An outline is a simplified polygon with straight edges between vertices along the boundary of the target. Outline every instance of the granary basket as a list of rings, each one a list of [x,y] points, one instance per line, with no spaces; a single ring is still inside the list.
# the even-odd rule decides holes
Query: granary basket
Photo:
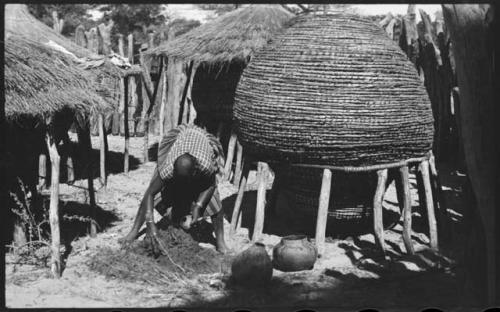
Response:
[[[335,172],[332,176],[332,182],[328,215],[329,219],[342,220],[354,220],[371,218],[372,214],[372,203],[377,181],[377,175],[373,172],[361,172],[355,173]],[[291,167],[288,173],[285,186],[285,190],[290,207],[296,213],[316,216],[319,203],[319,198],[322,179],[322,170],[317,168],[313,168]]]
[[[238,127],[238,136],[247,153],[268,161],[275,160],[296,163],[345,167],[364,167],[389,164],[424,156],[431,148],[433,136],[433,119],[430,102],[424,86],[413,65],[399,48],[379,26],[362,17],[340,13],[322,15],[306,15],[297,17],[291,26],[275,37],[273,42],[256,54],[244,71],[236,91],[234,117]]]

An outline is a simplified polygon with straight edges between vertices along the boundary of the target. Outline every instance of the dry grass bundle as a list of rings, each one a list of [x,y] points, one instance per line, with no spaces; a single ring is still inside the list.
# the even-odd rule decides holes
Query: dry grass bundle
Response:
[[[103,248],[92,257],[88,264],[91,269],[100,273],[109,278],[117,278],[129,281],[142,281],[149,284],[156,285],[163,285],[175,282],[185,282],[201,274],[221,273],[221,263],[229,260],[214,250],[200,247],[190,234],[181,229],[171,226],[165,230],[159,230],[158,234],[161,240],[169,252],[169,256],[162,255],[155,259],[152,254],[151,246],[147,239],[134,242],[129,250],[116,250],[109,248]]]
[[[294,15],[279,5],[252,5],[226,14],[215,20],[194,29],[187,33],[148,52],[147,56],[158,55],[163,55],[176,58],[193,60],[197,62],[218,63],[230,62],[236,60],[246,63],[253,54],[267,44],[275,32],[279,31]]]
[[[426,91],[413,65],[402,51],[385,33],[379,26],[364,18],[345,14],[330,14],[298,17],[291,26],[275,37],[271,43],[258,53],[244,71],[237,88],[233,114],[238,123],[239,137],[247,152],[266,158],[281,160],[287,159],[292,162],[343,167],[361,167],[394,163],[416,157],[423,157],[431,148],[433,136],[433,119],[430,102]]]
[[[93,75],[83,70],[78,69],[69,57],[61,53],[25,38],[14,35],[9,35],[5,43],[5,56],[4,60],[6,112],[8,118],[19,116],[35,116],[40,117],[49,115],[64,109],[68,109],[81,112],[89,112],[93,109],[103,110],[108,106],[102,97],[95,92],[100,87],[95,83]]]

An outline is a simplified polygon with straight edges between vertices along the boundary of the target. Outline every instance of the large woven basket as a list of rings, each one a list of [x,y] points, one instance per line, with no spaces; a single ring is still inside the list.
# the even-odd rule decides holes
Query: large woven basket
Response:
[[[414,67],[397,45],[375,24],[361,17],[341,13],[337,14],[300,16],[293,25],[275,37],[274,41],[256,55],[244,71],[236,92],[234,116],[238,126],[239,136],[246,152],[263,159],[320,165],[359,167],[392,163],[423,156],[430,150],[433,136],[433,118],[428,95]]]

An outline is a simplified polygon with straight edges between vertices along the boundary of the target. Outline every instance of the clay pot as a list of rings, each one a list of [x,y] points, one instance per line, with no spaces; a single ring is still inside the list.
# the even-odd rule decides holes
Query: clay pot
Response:
[[[272,277],[273,266],[271,259],[265,250],[265,246],[261,243],[258,242],[236,256],[232,263],[231,270],[232,278],[235,283],[245,285],[261,285],[270,281]]]
[[[306,270],[312,269],[317,257],[317,249],[309,240],[306,235],[292,235],[283,237],[280,243],[273,248],[273,264],[276,269],[287,272]]]

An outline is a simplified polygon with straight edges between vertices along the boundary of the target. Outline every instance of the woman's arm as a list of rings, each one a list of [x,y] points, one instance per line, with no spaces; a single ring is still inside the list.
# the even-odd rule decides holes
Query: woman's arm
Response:
[[[191,208],[193,218],[193,222],[195,222],[206,208],[206,207],[210,201],[214,193],[217,186],[215,177],[211,179],[211,181],[209,185],[205,190],[201,192],[197,199],[197,201],[193,203],[192,210]]]

